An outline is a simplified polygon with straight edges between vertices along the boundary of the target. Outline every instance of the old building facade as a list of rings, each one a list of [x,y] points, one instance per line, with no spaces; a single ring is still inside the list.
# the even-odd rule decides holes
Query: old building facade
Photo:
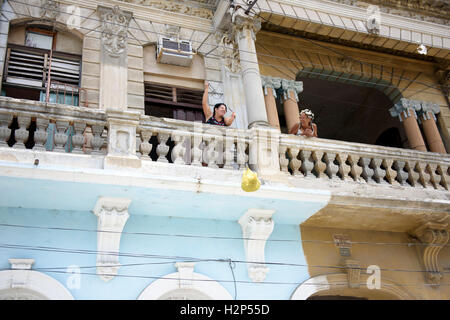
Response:
[[[449,4],[445,1],[354,0],[259,0],[255,2],[215,0],[170,1],[159,0],[2,0],[0,27],[1,90],[0,105],[0,181],[2,189],[0,204],[0,298],[9,299],[450,299],[449,215],[450,209],[450,105],[448,97],[450,58]],[[206,80],[210,84],[209,106],[223,101],[237,116],[230,128],[206,125],[201,102]],[[312,110],[318,129],[318,138],[288,134],[304,108]],[[241,190],[241,178],[247,167],[258,173],[262,185],[255,193]]]

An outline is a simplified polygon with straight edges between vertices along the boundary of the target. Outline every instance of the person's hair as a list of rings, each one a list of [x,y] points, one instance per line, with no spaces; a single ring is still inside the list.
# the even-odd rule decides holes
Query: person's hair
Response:
[[[300,111],[300,114],[304,113],[307,116],[312,120],[314,120],[314,116],[313,112],[309,109],[304,109]]]
[[[227,112],[227,106],[223,103],[218,103],[214,105],[213,114],[212,116],[215,117],[215,115],[216,109],[223,105],[223,107],[224,105]]]

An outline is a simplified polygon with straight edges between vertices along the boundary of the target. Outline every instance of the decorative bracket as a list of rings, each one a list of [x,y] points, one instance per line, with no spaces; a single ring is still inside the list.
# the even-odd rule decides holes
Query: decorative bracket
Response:
[[[97,202],[93,211],[98,218],[97,239],[97,274],[106,282],[114,278],[117,273],[120,266],[119,259],[119,249],[121,234],[125,224],[129,217],[128,211],[128,207],[131,201],[130,199],[122,198],[118,198],[100,197]]]
[[[261,282],[266,278],[269,268],[265,266],[265,256],[264,251],[266,242],[272,232],[274,227],[274,223],[271,217],[276,210],[249,209],[239,220],[243,233],[248,273],[253,282]]]
[[[433,285],[439,286],[442,278],[442,274],[439,270],[438,259],[438,255],[441,250],[449,241],[448,223],[442,223],[428,222],[414,230],[411,235],[420,241],[417,241],[425,245],[418,249],[426,271],[426,278],[427,282]]]

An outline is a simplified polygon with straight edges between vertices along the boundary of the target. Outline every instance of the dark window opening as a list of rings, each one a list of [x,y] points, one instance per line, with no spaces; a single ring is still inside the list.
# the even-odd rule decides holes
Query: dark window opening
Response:
[[[189,121],[198,121],[205,122],[202,105],[202,101],[203,91],[174,87],[151,83],[145,83],[145,114],[157,117],[163,117]]]
[[[80,88],[81,60],[81,56],[62,52],[53,51],[55,47],[56,33],[48,30],[35,28],[30,28],[26,30],[25,45],[8,44],[2,82],[3,86],[2,95],[16,98],[40,101],[47,101],[51,103],[59,103],[79,106],[80,93],[84,92],[85,96],[85,106],[87,106],[87,99],[85,90]],[[47,88],[49,85],[48,95],[47,99]]]

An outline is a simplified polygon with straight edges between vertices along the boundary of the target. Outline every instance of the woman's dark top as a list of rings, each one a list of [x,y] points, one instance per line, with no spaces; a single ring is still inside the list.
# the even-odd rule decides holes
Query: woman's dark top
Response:
[[[226,126],[226,125],[223,118],[220,122],[218,121],[217,121],[213,116],[209,118],[206,122],[207,124],[218,125],[222,126]]]

